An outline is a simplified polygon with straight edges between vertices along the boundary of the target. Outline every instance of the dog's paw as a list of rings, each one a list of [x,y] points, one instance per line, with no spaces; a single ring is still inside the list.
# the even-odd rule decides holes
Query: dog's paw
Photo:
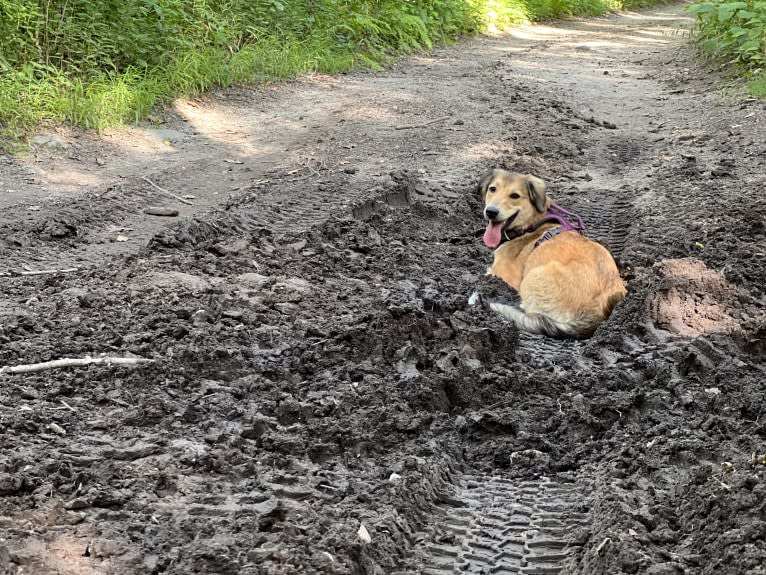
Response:
[[[509,319],[514,320],[520,316],[524,315],[524,312],[520,310],[517,306],[511,303],[494,300],[489,303],[489,308],[493,311]]]
[[[490,294],[483,294],[478,291],[473,291],[467,301],[469,307],[482,308],[486,310],[495,310],[495,306],[502,307],[518,307],[518,302],[514,301],[515,300],[500,297]]]

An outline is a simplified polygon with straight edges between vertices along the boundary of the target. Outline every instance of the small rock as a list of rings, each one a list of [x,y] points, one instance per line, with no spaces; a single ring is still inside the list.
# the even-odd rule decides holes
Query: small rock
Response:
[[[48,429],[55,433],[59,435],[66,435],[66,430],[55,422],[52,422],[47,425]]]
[[[357,534],[359,538],[363,543],[368,544],[372,541],[371,537],[368,531],[364,525],[361,523]]]
[[[212,322],[212,318],[209,313],[205,310],[199,310],[192,314],[191,320],[194,326],[200,327],[204,326]]]
[[[400,378],[405,380],[409,379],[413,379],[419,377],[420,373],[416,366],[416,362],[413,360],[402,361],[400,360],[397,364],[396,368],[398,373],[400,374]]]

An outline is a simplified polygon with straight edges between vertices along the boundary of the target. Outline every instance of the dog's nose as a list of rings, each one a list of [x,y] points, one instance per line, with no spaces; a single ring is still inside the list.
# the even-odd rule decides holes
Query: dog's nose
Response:
[[[485,215],[489,220],[493,220],[498,216],[500,211],[497,207],[491,206],[487,206],[484,211]]]

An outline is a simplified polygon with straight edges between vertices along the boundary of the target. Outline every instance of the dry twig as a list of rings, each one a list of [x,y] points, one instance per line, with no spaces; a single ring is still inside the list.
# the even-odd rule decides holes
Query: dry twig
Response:
[[[606,545],[612,542],[611,538],[607,537],[596,547],[595,552],[598,556],[599,555]]]
[[[428,121],[423,123],[410,125],[396,126],[395,128],[396,130],[415,129],[429,126],[429,125],[443,121],[448,119],[452,116],[443,116]]]
[[[142,175],[142,179],[152,186],[152,187],[161,192],[169,196],[174,198],[179,201],[188,205],[194,205],[192,202],[173,193],[159,186],[153,182],[148,178]]]
[[[106,356],[94,358],[87,356],[84,358],[67,358],[32,364],[25,364],[14,366],[5,366],[0,369],[0,374],[10,373],[12,374],[37,372],[54,369],[70,367],[81,367],[96,364],[131,366],[152,362],[153,360],[137,357],[120,357]]]
[[[30,276],[50,274],[65,273],[69,273],[78,271],[78,268],[66,268],[64,269],[33,270],[10,272],[13,274],[24,276]]]

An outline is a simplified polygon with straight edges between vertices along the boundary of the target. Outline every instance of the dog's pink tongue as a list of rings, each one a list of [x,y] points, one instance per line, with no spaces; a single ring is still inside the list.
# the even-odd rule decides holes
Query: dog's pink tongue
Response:
[[[484,234],[483,240],[486,246],[493,249],[499,246],[502,240],[503,222],[489,222]]]

